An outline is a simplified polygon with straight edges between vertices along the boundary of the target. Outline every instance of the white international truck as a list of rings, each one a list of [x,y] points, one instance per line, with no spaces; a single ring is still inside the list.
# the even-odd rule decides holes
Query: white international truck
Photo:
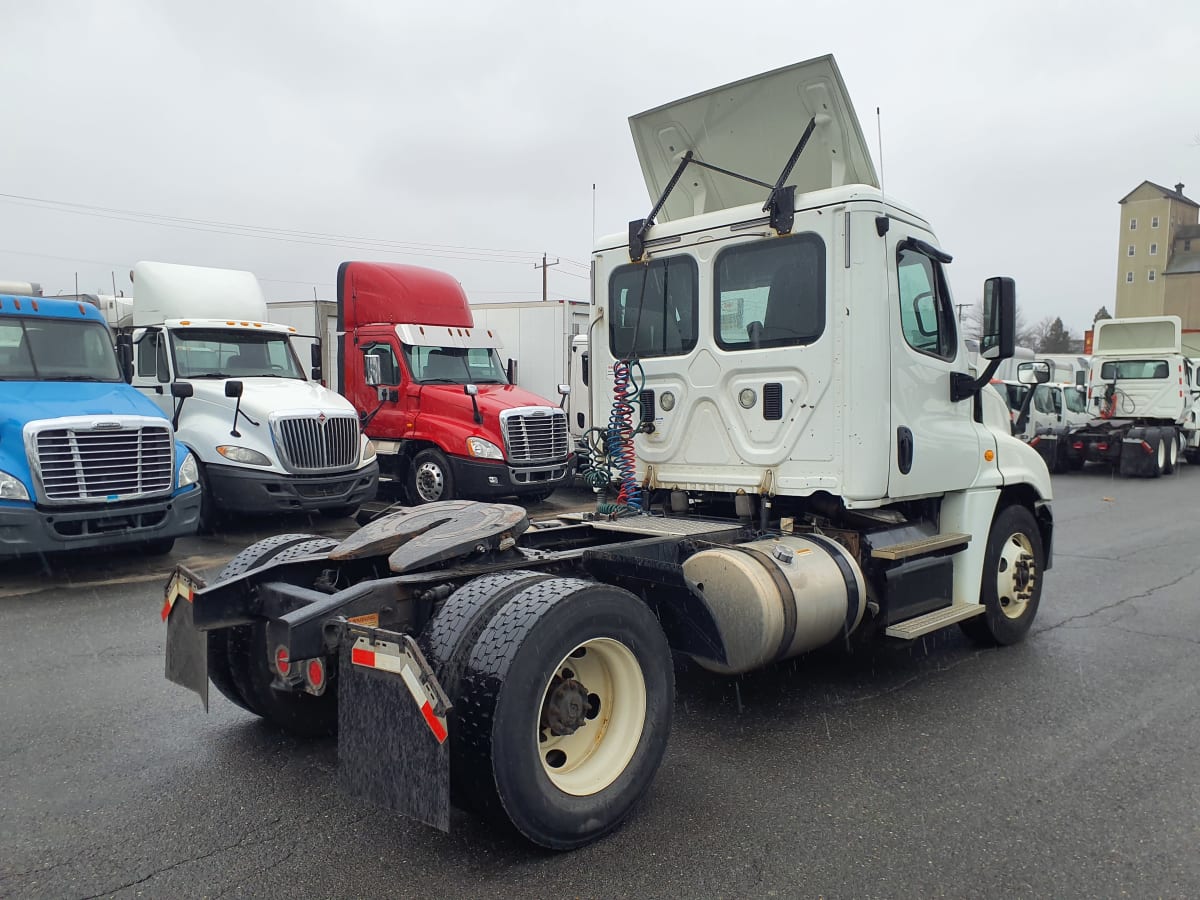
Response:
[[[1051,479],[1039,455],[984,412],[984,395],[997,362],[1013,352],[1015,289],[1010,278],[987,279],[982,373],[971,371],[945,276],[950,258],[921,214],[883,194],[834,59],[823,57],[732,84],[632,117],[632,129],[653,209],[595,247],[591,374],[614,372],[610,391],[592,391],[593,415],[609,424],[609,463],[622,474],[621,495],[593,512],[531,522],[520,506],[456,501],[410,508],[379,518],[343,541],[299,534],[273,537],[243,550],[210,585],[180,566],[167,584],[167,677],[208,699],[210,684],[234,703],[294,733],[338,733],[340,779],[350,793],[446,830],[451,803],[473,810],[548,848],[577,848],[614,830],[646,792],[664,755],[672,720],[674,653],[722,675],[758,670],[825,644],[912,640],[955,624],[983,645],[1011,644],[1025,637],[1038,610],[1052,553]]]
[[[1115,466],[1122,476],[1156,477],[1173,472],[1182,453],[1192,461],[1200,450],[1200,429],[1197,424],[1198,374],[1192,360],[1183,355],[1181,321],[1178,315],[1099,320],[1094,327],[1092,356],[1087,378],[1088,419],[1084,424],[1056,426],[1041,430],[1031,443],[1041,452],[1052,472],[1081,468],[1086,462],[1104,462]]]
[[[177,436],[199,460],[203,494],[201,529],[211,530],[223,515],[314,511],[332,515],[347,515],[375,495],[379,473],[373,447],[363,434],[357,413],[346,399],[310,379],[290,340],[296,329],[267,321],[267,306],[256,278],[249,272],[142,261],[135,266],[131,329],[125,332],[131,384],[155,402],[177,425]]]

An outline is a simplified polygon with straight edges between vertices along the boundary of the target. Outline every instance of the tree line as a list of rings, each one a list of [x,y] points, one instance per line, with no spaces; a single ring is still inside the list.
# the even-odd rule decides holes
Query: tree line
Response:
[[[1083,351],[1083,334],[1073,335],[1059,316],[1047,316],[1032,324],[1019,309],[1016,318],[1017,345],[1041,353],[1070,353]],[[979,340],[982,324],[982,313],[980,304],[961,308],[961,321],[965,337]],[[1112,317],[1105,306],[1101,306],[1093,316],[1093,322]]]

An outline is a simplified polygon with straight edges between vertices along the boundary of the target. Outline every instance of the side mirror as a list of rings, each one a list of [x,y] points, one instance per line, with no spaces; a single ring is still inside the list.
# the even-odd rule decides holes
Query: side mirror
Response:
[[[310,379],[314,382],[320,382],[323,377],[323,373],[322,369],[319,365],[313,367],[310,371]]]
[[[557,392],[562,396],[567,397],[571,392],[571,388],[569,384],[561,383],[557,385]]]
[[[1087,373],[1082,370],[1075,371],[1075,385],[1081,387],[1086,387],[1086,381]]]
[[[238,380],[230,380],[225,383],[224,392],[226,397],[233,398],[240,398],[243,393],[243,383]]]
[[[506,365],[506,376],[509,383],[513,385],[517,384],[517,360],[514,358],[509,358]]]
[[[985,280],[983,304],[983,332],[980,344],[980,355],[986,360],[999,360],[1011,358],[1015,351],[1015,320],[1016,316],[1015,281],[1010,277],[992,277]]]
[[[194,388],[192,384],[188,382],[175,381],[177,382],[172,382],[170,390],[172,396],[178,399],[188,398],[193,396],[194,392]]]
[[[468,383],[463,386],[463,391],[465,395],[474,397],[478,395],[478,386],[472,383]]]
[[[479,391],[477,385],[472,383],[468,383],[463,386],[464,394],[471,397],[473,409],[473,418],[476,424],[482,424],[483,420],[482,415],[479,409],[477,398]]]
[[[381,365],[379,357],[372,354],[368,354],[363,357],[364,361],[364,375],[367,386],[376,386],[382,384]]]
[[[313,367],[319,367],[321,364],[321,347],[320,343],[314,343],[310,345],[310,365]]]
[[[1018,367],[1017,378],[1020,384],[1033,385],[1040,385],[1049,381],[1051,373],[1050,365],[1047,361],[1022,362]]]

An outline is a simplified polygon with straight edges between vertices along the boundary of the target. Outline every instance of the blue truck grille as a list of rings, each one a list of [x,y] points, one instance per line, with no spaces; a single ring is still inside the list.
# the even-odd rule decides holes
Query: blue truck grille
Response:
[[[355,416],[330,416],[322,415],[277,419],[273,424],[286,468],[293,472],[308,473],[350,468],[359,461],[359,424]]]
[[[173,485],[173,437],[170,427],[165,425],[98,429],[50,428],[36,433],[36,460],[43,500],[51,503],[120,501],[170,493]]]
[[[550,414],[543,413],[536,415],[513,414],[502,418],[503,430],[508,462],[521,463],[559,461],[567,458],[569,451],[569,433],[565,414],[559,409]]]

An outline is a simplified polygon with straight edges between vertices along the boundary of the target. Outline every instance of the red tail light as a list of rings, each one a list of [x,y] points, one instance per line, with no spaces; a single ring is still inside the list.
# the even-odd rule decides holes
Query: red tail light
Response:
[[[275,656],[275,662],[278,673],[282,676],[287,676],[290,667],[289,660],[289,656],[287,648],[281,645],[277,648]]]

